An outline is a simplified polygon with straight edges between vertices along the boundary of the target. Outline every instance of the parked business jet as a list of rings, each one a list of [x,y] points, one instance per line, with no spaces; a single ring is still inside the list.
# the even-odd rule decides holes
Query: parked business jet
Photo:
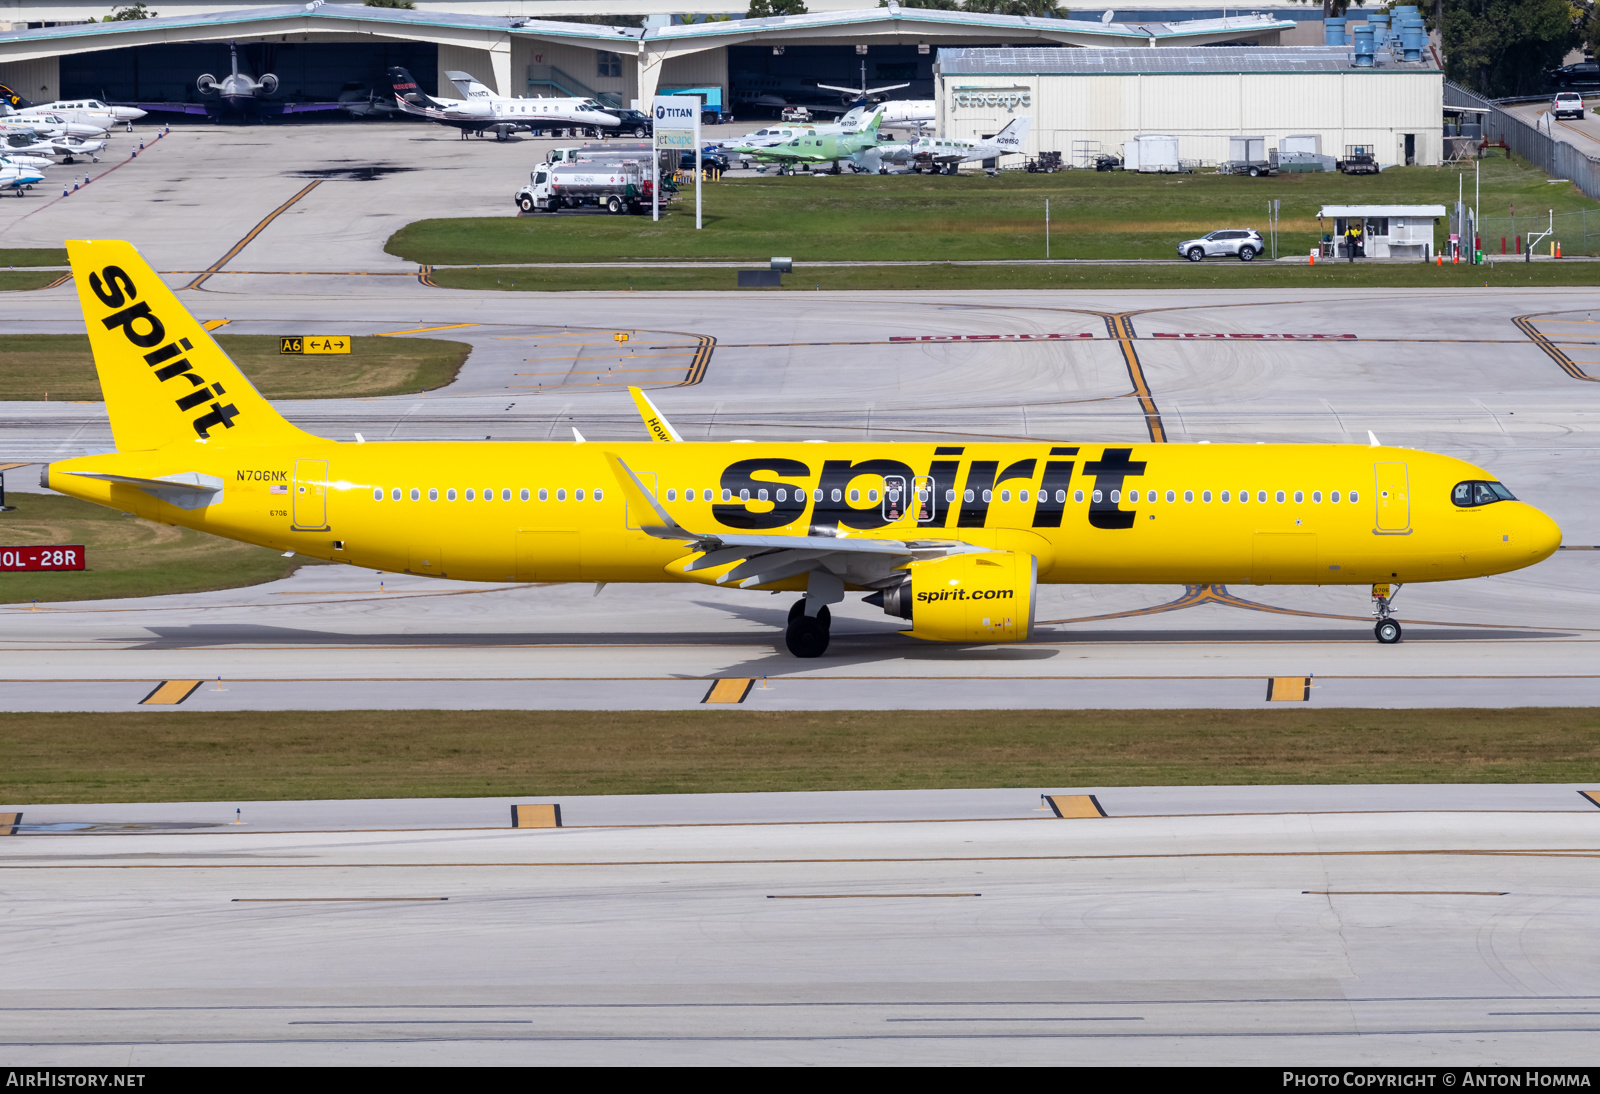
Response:
[[[579,126],[614,127],[620,124],[620,117],[609,112],[596,100],[576,98],[532,98],[516,99],[499,96],[466,72],[448,71],[446,75],[463,95],[463,99],[438,99],[427,95],[405,68],[392,67],[388,70],[396,102],[404,112],[428,118],[459,129],[463,138],[473,133],[495,132],[497,139],[506,140],[514,131]]]
[[[785,639],[795,656],[818,657],[829,644],[829,608],[854,590],[923,639],[974,644],[1020,641],[1032,636],[1038,583],[1370,585],[1377,604],[1376,637],[1387,644],[1402,637],[1391,607],[1396,584],[1469,578],[1521,569],[1551,556],[1562,538],[1557,525],[1478,466],[1448,456],[1375,445],[1212,445],[1077,441],[827,444],[686,442],[641,392],[636,394],[651,440],[629,443],[520,443],[456,442],[337,443],[296,428],[266,402],[130,243],[118,241],[68,241],[67,247],[117,451],[50,463],[40,481],[49,489],[167,524],[371,569],[477,581],[693,583],[802,594],[790,610]]]
[[[937,104],[935,100],[893,100],[875,105],[863,103],[855,105],[840,119],[840,124],[848,126],[858,126],[873,112],[882,112],[881,128],[888,130],[915,129],[920,136],[921,130],[935,124]]]

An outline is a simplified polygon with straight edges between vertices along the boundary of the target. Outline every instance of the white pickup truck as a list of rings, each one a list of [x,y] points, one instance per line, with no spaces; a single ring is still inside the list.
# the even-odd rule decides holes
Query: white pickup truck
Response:
[[[554,212],[562,208],[601,207],[614,214],[643,212],[651,200],[651,178],[638,162],[595,162],[581,161],[576,163],[542,164],[530,173],[530,182],[514,194],[514,202],[522,213],[530,213],[536,210]]]

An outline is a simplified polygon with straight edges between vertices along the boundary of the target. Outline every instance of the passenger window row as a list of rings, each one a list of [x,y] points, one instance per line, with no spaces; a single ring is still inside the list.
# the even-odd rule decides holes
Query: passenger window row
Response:
[[[467,501],[480,500],[486,502],[495,500],[497,490],[501,501],[513,501],[513,488],[482,488],[481,494],[474,488],[467,488],[459,494],[456,488],[448,488],[443,491],[444,500],[454,502],[460,497]],[[412,501],[422,500],[423,488],[391,488],[388,495],[392,501],[401,501],[408,497]],[[426,491],[427,501],[440,501],[441,489],[429,487]],[[529,488],[520,488],[516,493],[517,500],[528,502],[533,494]],[[556,501],[568,501],[568,490],[558,487],[555,491]],[[604,494],[602,489],[596,488],[588,492],[595,502],[603,501]],[[572,491],[572,500],[583,501],[586,497],[585,489],[579,488]],[[385,488],[373,487],[373,499],[382,501],[385,496]],[[539,501],[549,501],[550,491],[541,487],[537,492]]]

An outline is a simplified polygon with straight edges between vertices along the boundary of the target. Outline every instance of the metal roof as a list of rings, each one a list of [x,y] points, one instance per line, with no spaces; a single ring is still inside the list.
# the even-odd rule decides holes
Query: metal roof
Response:
[[[1409,217],[1426,218],[1441,217],[1447,214],[1444,205],[1423,205],[1413,206],[1391,205],[1326,205],[1319,210],[1318,217],[1388,217],[1392,218]]]
[[[485,31],[521,32],[544,38],[562,37],[637,41],[643,32],[635,28],[573,23],[513,17],[484,16],[428,10],[413,10],[315,2],[139,20],[77,24],[0,33],[0,44],[19,41],[109,39],[137,31],[226,28],[254,23],[279,23],[292,20],[303,25],[323,20],[392,26],[396,37],[403,37],[405,27]],[[108,42],[104,48],[115,48],[115,42]],[[168,40],[182,41],[181,34]],[[260,33],[278,33],[274,28]],[[330,25],[330,33],[341,29]]]
[[[1258,14],[1221,19],[1190,20],[1167,23],[1131,24],[987,14],[957,10],[906,8],[892,2],[888,6],[756,19],[729,19],[648,29],[645,36],[650,41],[774,32],[792,33],[811,29],[887,22],[914,34],[918,29],[952,31],[967,30],[1028,31],[1112,40],[1185,37],[1230,32],[1285,30],[1294,28],[1296,23]]]
[[[1030,47],[1006,48],[947,48],[938,50],[939,67],[944,76],[1015,75],[1073,75],[1257,73],[1383,72],[1428,73],[1438,77],[1440,71],[1428,63],[1395,65],[1379,54],[1379,64],[1372,68],[1354,68],[1349,47],[1303,46],[1211,46],[1186,49],[1168,48],[1073,49]],[[1165,27],[1186,24],[1150,24]]]
[[[724,37],[803,36],[805,31],[854,26],[881,33],[958,35],[963,31],[983,31],[993,38],[1012,31],[1025,38],[1070,38],[1108,43],[1162,39],[1177,41],[1201,35],[1290,29],[1296,24],[1264,15],[1145,24],[1130,24],[997,15],[891,6],[758,19],[735,18],[643,29],[508,16],[482,16],[434,10],[413,10],[315,2],[130,21],[77,24],[0,33],[0,43],[58,41],[73,42],[80,52],[87,40],[114,39],[137,31],[221,30],[238,26],[240,36],[280,32],[273,26],[256,31],[245,29],[249,24],[278,24],[295,21],[300,32],[322,21],[363,24],[374,32],[403,38],[407,28],[503,32],[538,37],[676,44]],[[342,28],[330,25],[327,32],[338,33]],[[166,40],[182,41],[181,33]]]

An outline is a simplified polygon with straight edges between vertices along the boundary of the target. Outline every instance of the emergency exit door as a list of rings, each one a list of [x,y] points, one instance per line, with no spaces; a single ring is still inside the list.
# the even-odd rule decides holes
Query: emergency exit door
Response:
[[[327,460],[299,459],[294,463],[294,481],[291,486],[292,496],[292,530],[303,531],[327,530],[327,484],[329,464]]]
[[[1376,520],[1375,531],[1381,534],[1409,534],[1409,500],[1408,465],[1404,463],[1377,463],[1375,467],[1374,499],[1376,510]]]

